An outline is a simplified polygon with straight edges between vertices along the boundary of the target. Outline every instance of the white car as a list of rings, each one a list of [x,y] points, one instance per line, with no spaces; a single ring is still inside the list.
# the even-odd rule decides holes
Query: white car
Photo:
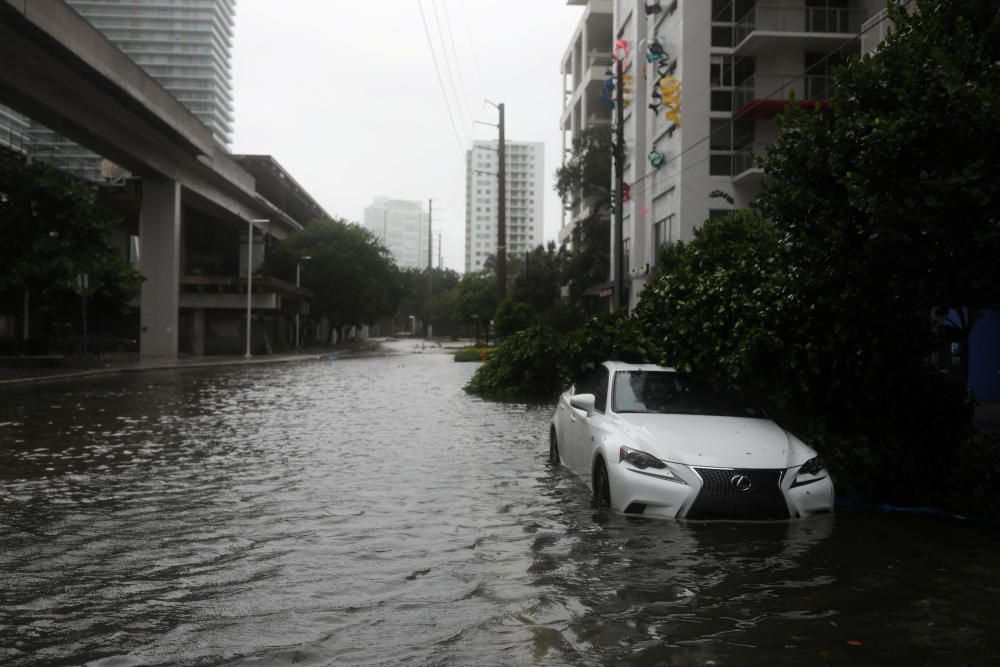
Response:
[[[550,462],[563,464],[589,485],[598,504],[626,513],[669,518],[750,520],[799,518],[834,510],[834,488],[830,475],[816,452],[754,408],[738,405],[695,388],[673,369],[656,365],[606,362],[561,395],[550,426]]]

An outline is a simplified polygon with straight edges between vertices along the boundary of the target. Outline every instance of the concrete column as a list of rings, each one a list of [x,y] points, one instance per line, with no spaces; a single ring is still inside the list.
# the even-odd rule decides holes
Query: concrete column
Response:
[[[178,352],[181,204],[181,187],[176,181],[144,179],[139,229],[140,245],[139,270],[146,279],[142,284],[140,305],[141,309],[140,356],[144,358],[157,357],[176,357]]]

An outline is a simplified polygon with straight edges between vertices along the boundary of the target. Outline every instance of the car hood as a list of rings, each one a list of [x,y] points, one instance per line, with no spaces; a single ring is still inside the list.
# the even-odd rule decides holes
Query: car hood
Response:
[[[772,469],[782,469],[801,464],[816,454],[810,449],[770,420],[749,418],[666,414],[630,414],[618,414],[623,433],[633,441],[637,447],[661,460],[695,466]]]

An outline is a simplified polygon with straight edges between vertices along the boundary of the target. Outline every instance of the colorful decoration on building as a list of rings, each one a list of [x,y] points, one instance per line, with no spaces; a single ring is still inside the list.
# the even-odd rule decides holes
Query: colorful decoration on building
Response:
[[[657,82],[662,105],[665,109],[665,118],[679,128],[681,122],[680,118],[681,102],[681,86],[680,81],[677,77],[671,76],[660,77],[659,82]]]
[[[629,46],[627,40],[616,40],[612,54],[613,61],[618,62],[620,61],[624,64],[628,57],[629,53]]]
[[[650,63],[655,63],[667,57],[662,44],[655,38],[649,42],[647,46],[646,60]]]
[[[663,153],[659,152],[655,148],[648,153],[648,159],[650,163],[654,168],[658,169],[662,167],[665,161],[665,157]]]

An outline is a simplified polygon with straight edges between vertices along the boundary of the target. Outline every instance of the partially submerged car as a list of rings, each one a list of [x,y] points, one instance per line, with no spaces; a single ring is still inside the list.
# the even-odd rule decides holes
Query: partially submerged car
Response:
[[[561,395],[550,427],[550,462],[565,465],[590,487],[598,504],[626,513],[669,518],[751,520],[798,518],[833,511],[834,489],[830,475],[815,451],[770,420],[761,410],[702,391],[673,369],[656,365],[606,362]]]

